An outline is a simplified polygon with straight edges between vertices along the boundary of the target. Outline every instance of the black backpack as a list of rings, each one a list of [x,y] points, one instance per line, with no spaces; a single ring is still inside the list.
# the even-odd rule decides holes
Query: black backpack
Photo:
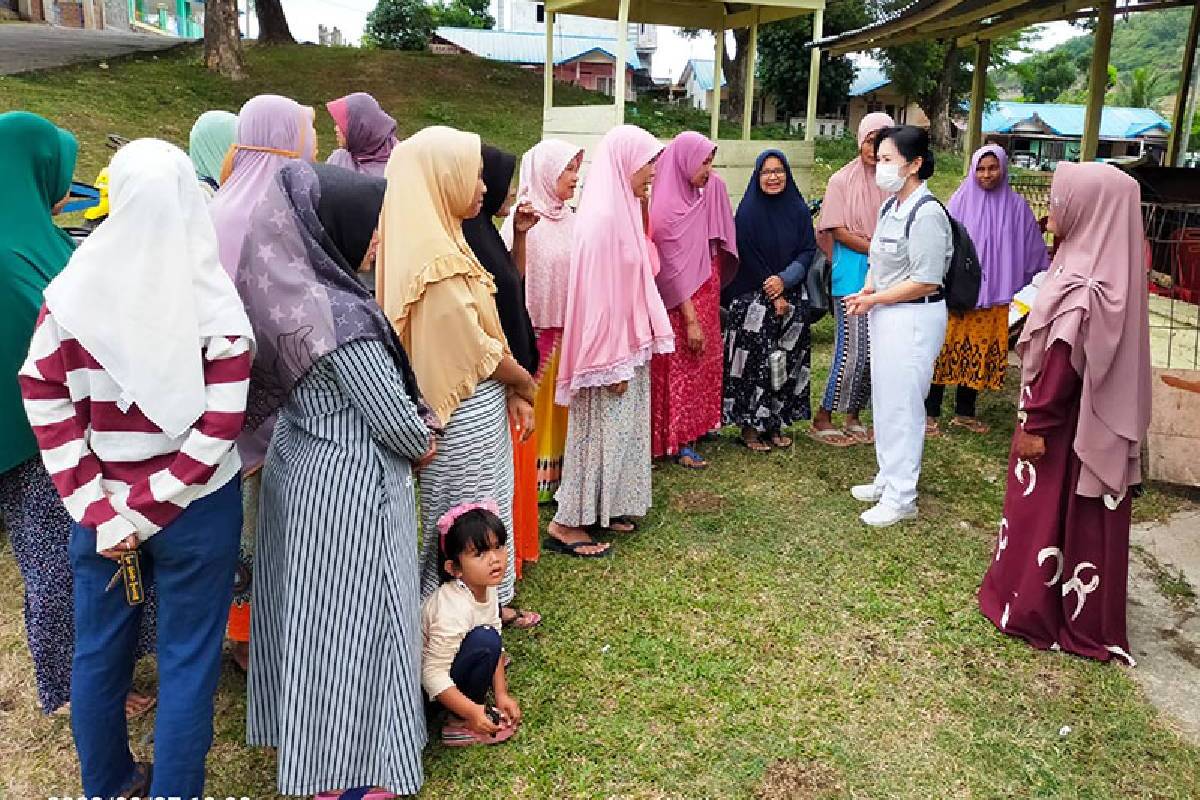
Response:
[[[973,242],[965,227],[951,215],[939,199],[930,194],[919,199],[910,213],[905,224],[905,239],[909,236],[917,210],[927,202],[936,202],[946,215],[952,230],[953,253],[944,279],[943,292],[948,310],[952,312],[963,313],[973,310],[977,307],[982,278],[981,265]],[[884,205],[881,214],[888,212],[896,200],[893,196]]]

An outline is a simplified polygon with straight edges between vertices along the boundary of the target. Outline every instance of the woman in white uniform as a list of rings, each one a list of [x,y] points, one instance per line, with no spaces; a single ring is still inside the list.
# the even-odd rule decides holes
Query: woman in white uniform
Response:
[[[871,363],[872,403],[878,471],[872,482],[852,488],[855,499],[876,504],[860,516],[865,525],[885,527],[917,516],[917,490],[924,445],[924,401],[945,333],[948,315],[942,288],[954,247],[949,217],[925,185],[935,168],[927,131],[911,125],[881,130],[877,140],[876,182],[885,192],[894,193],[883,205],[869,252],[869,274],[863,291],[846,299],[848,314],[868,314],[869,332],[873,348]]]

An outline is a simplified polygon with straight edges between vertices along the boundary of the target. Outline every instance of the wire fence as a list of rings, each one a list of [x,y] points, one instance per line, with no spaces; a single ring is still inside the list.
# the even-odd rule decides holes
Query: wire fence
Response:
[[[1200,369],[1200,203],[1142,202],[1143,218],[1149,253],[1150,281],[1149,289],[1150,335],[1153,365],[1160,368],[1193,370]]]

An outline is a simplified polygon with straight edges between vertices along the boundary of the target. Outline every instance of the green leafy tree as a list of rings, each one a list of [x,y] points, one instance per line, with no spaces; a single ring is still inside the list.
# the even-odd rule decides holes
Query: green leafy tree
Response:
[[[436,27],[442,26],[481,29],[493,29],[496,20],[489,14],[490,0],[450,0],[450,2],[440,2],[432,8]]]
[[[364,46],[384,49],[407,50],[413,51],[426,49],[436,25],[432,8],[421,0],[379,0],[378,4],[368,16],[363,41]]]
[[[1077,74],[1074,62],[1066,52],[1055,50],[1032,56],[1014,67],[1019,78],[1024,100],[1028,102],[1045,103],[1054,101],[1057,97],[1072,86],[1075,81]]]
[[[787,117],[800,116],[806,110],[811,57],[807,44],[812,41],[812,16],[804,15],[786,21],[765,25],[760,28],[758,51],[758,76],[762,89],[774,98],[777,108]],[[818,108],[833,112],[844,102],[855,75],[855,67],[849,58],[822,53],[818,89]],[[834,35],[860,27],[870,22],[870,15],[862,0],[842,0],[827,5],[824,30],[826,35]]]
[[[1119,83],[1114,99],[1118,105],[1136,108],[1149,108],[1153,102],[1161,97],[1157,92],[1157,88],[1162,81],[1162,74],[1149,67],[1139,67],[1131,71],[1128,81]]]

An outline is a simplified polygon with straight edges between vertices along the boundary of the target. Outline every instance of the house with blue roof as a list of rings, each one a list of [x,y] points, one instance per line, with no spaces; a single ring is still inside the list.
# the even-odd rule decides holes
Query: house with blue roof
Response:
[[[984,139],[1004,146],[1018,165],[1048,169],[1061,160],[1078,160],[1086,113],[1084,105],[995,101],[985,106],[982,127]],[[1165,151],[1171,124],[1155,111],[1147,108],[1107,107],[1102,109],[1097,159],[1117,159],[1147,156],[1160,162]]]
[[[856,131],[860,122],[868,113],[879,112],[887,113],[899,124],[909,124],[927,128],[929,124],[928,117],[916,102],[901,93],[881,68],[874,66],[858,66],[856,77],[850,88],[846,105],[841,116],[846,119],[850,131]]]
[[[543,71],[546,51],[544,34],[540,32],[438,27],[431,38],[430,51],[441,54],[470,54],[483,58],[515,64],[539,73]],[[556,34],[554,38],[554,71],[556,80],[612,95],[615,87],[617,40],[600,36]],[[628,47],[624,73],[627,97],[635,100],[634,75],[643,68],[637,54],[636,41],[631,39]]]
[[[708,110],[712,105],[715,72],[713,60],[689,59],[679,79],[679,84],[683,89],[688,103],[698,110]],[[724,75],[722,75],[721,86],[721,97],[723,102],[728,96],[728,85]]]

